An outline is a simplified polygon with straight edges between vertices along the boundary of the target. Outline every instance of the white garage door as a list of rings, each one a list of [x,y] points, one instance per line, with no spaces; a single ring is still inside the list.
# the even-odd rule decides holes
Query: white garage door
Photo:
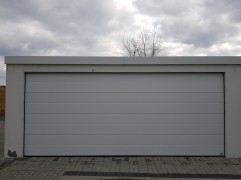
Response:
[[[25,114],[25,147],[24,151],[26,156],[49,156],[64,155],[68,156],[83,155],[179,155],[218,156],[224,154],[224,102],[223,75],[218,73],[92,73],[44,73],[40,74],[27,74],[26,79]]]

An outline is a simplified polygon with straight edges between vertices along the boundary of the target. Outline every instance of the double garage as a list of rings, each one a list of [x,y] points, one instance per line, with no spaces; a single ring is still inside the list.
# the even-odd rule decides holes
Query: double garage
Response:
[[[183,57],[141,58],[85,57],[6,57],[5,62],[7,66],[7,104],[5,146],[5,157],[38,156],[145,156],[149,155],[162,156],[216,156],[241,157],[241,150],[239,138],[241,134],[241,117],[240,113],[241,103],[241,70],[239,58],[229,57]]]

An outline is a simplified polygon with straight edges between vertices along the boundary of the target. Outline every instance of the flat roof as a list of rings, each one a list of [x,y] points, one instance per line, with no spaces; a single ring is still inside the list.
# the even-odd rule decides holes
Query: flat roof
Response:
[[[216,64],[216,65],[220,64],[241,64],[241,56],[174,56],[152,57],[107,57],[99,56],[101,57],[94,56],[96,57],[87,56],[89,57],[73,56],[5,56],[5,64],[26,64],[42,65],[46,64],[47,65],[72,65],[76,64],[81,65],[163,65],[170,65],[174,64],[179,65],[200,65],[205,64],[209,65]]]

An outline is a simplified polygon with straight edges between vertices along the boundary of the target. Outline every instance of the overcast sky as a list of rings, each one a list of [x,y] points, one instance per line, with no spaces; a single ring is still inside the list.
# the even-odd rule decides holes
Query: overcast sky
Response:
[[[169,56],[195,56],[206,55],[225,56],[229,55],[236,56],[241,55],[241,0],[20,0],[0,0],[0,84],[5,83],[5,67],[3,64],[3,56],[12,55],[43,55],[88,56],[122,56],[121,43],[123,35],[136,32],[139,28],[156,26],[161,30],[163,35],[164,45],[169,51]]]

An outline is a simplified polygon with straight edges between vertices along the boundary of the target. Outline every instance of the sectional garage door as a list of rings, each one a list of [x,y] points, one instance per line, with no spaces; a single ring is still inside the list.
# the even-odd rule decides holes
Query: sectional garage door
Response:
[[[175,155],[220,156],[224,155],[224,100],[223,77],[222,73],[44,73],[40,74],[26,74],[25,115],[25,143],[24,148],[25,156],[64,156],[99,155]]]

